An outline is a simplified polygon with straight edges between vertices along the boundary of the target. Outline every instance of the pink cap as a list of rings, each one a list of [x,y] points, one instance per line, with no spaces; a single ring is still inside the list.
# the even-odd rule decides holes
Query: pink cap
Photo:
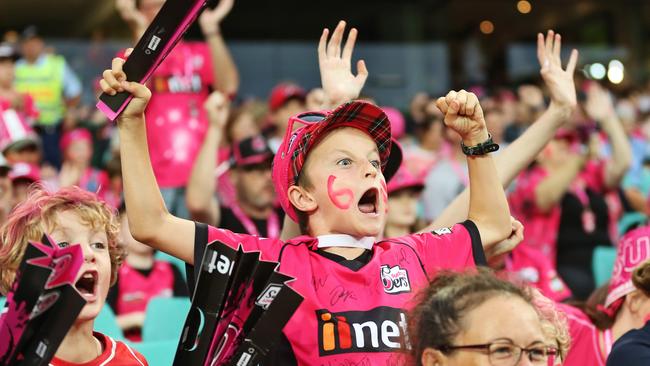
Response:
[[[87,130],[83,128],[77,128],[63,134],[63,135],[60,141],[60,147],[61,151],[65,152],[72,143],[76,141],[86,141],[92,145],[92,137],[91,133]]]
[[[388,194],[391,194],[402,189],[411,188],[418,190],[422,190],[424,187],[424,179],[418,178],[410,172],[405,163],[402,164],[387,185]]]
[[[0,149],[3,153],[10,148],[16,146],[21,143],[32,143],[38,145],[39,139],[37,135],[24,118],[22,118],[14,109],[8,109],[0,111]]]
[[[644,226],[631,231],[620,239],[617,252],[617,256],[612,275],[609,288],[608,295],[605,302],[605,307],[620,306],[617,301],[636,289],[631,280],[634,269],[639,265],[650,258],[650,226]]]
[[[381,108],[389,119],[391,126],[391,133],[394,139],[399,139],[404,136],[405,130],[405,120],[403,115],[398,109],[391,107],[385,106]]]
[[[272,112],[283,106],[289,99],[294,98],[305,100],[306,96],[306,91],[298,85],[290,83],[281,83],[274,87],[272,91],[269,98],[269,108]]]
[[[10,173],[9,174],[10,179],[13,181],[20,179],[24,179],[28,180],[32,182],[38,182],[41,178],[40,169],[37,165],[20,162],[14,164]]]
[[[370,103],[361,101],[354,101],[342,105],[330,112],[313,112],[303,113],[293,117],[289,121],[287,132],[274,158],[272,176],[276,192],[281,205],[288,216],[297,222],[297,214],[287,195],[288,188],[296,184],[304,163],[309,152],[323,137],[333,130],[342,127],[352,127],[364,131],[376,142],[382,164],[382,170],[385,170],[391,150],[390,124],[386,115],[380,108]],[[293,131],[292,125],[297,122],[305,125]]]

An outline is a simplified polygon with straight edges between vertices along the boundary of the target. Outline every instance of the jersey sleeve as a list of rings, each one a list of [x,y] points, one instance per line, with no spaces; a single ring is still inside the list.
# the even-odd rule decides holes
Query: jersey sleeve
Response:
[[[268,239],[246,234],[240,234],[201,223],[195,222],[194,264],[201,264],[205,250],[208,244],[217,241],[219,241],[235,249],[241,246],[244,251],[260,251],[264,260],[277,260],[282,246],[282,242],[276,239]],[[194,270],[194,266],[186,263],[186,272],[188,285],[191,295],[193,292],[199,272]]]
[[[469,267],[474,267],[480,265],[487,265],[487,263],[478,229],[472,221],[468,220],[450,228],[438,229],[431,232],[411,235],[411,237],[414,241],[416,250],[422,258],[425,270],[429,276],[434,276],[439,270],[462,270]]]

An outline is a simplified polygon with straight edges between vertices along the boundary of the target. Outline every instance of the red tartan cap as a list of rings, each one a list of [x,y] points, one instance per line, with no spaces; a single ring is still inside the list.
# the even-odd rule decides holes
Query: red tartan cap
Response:
[[[288,197],[288,188],[297,184],[298,178],[310,150],[326,135],[334,129],[345,127],[352,127],[366,132],[376,143],[380,157],[383,172],[385,172],[388,164],[391,147],[391,141],[390,122],[382,109],[370,103],[361,101],[354,101],[342,105],[332,111],[326,112],[313,112],[303,113],[293,117],[289,121],[287,132],[274,158],[272,174],[274,184],[281,206],[289,217],[297,222],[297,214]],[[297,122],[305,125],[293,131],[292,125]]]

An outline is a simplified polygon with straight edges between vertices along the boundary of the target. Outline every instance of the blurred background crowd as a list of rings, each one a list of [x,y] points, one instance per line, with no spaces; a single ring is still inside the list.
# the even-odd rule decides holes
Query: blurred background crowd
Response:
[[[149,84],[154,96],[147,112],[149,144],[155,173],[169,209],[176,216],[191,217],[237,231],[277,236],[283,212],[276,204],[270,173],[270,160],[287,128],[290,115],[319,108],[322,98],[315,43],[321,29],[343,18],[360,31],[356,56],[364,59],[370,73],[363,98],[383,107],[391,121],[393,137],[401,143],[405,168],[392,189],[386,237],[414,231],[437,218],[468,183],[467,168],[456,134],[446,129],[434,100],[451,88],[466,88],[479,96],[490,132],[503,151],[543,114],[551,99],[541,79],[535,52],[535,33],[551,28],[562,34],[567,58],[572,46],[581,51],[575,78],[579,106],[569,122],[565,124],[528,169],[507,188],[513,215],[525,225],[527,251],[515,253],[503,266],[513,266],[523,281],[536,284],[547,278],[545,294],[557,300],[584,300],[610,276],[617,238],[647,221],[650,210],[650,47],[645,41],[650,35],[650,2],[628,0],[615,2],[594,0],[566,1],[508,0],[478,1],[329,1],[327,5],[298,2],[237,2],[224,0],[213,10],[207,11],[154,75]],[[99,76],[113,57],[136,42],[164,0],[40,1],[9,1],[0,2],[0,220],[24,197],[34,181],[54,188],[75,185],[96,193],[123,213],[120,159],[117,129],[95,107]],[[154,296],[188,296],[183,265],[139,243],[125,229],[122,238],[130,253],[120,275],[141,280],[118,282],[108,300],[118,326],[130,340],[141,341],[147,301]],[[216,126],[220,137],[210,140],[210,92],[217,90],[230,97],[233,104],[225,126]],[[219,210],[207,204],[215,191]],[[620,156],[620,149],[632,149],[631,159]],[[215,147],[199,159],[204,143]],[[150,329],[143,336],[156,337],[162,333]]]

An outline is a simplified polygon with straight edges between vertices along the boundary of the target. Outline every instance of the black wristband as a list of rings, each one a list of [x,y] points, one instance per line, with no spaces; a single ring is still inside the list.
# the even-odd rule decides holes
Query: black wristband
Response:
[[[466,146],[461,140],[461,145],[463,153],[468,156],[478,156],[497,151],[499,150],[499,145],[493,142],[492,135],[488,134],[488,139],[484,142],[474,146]]]

